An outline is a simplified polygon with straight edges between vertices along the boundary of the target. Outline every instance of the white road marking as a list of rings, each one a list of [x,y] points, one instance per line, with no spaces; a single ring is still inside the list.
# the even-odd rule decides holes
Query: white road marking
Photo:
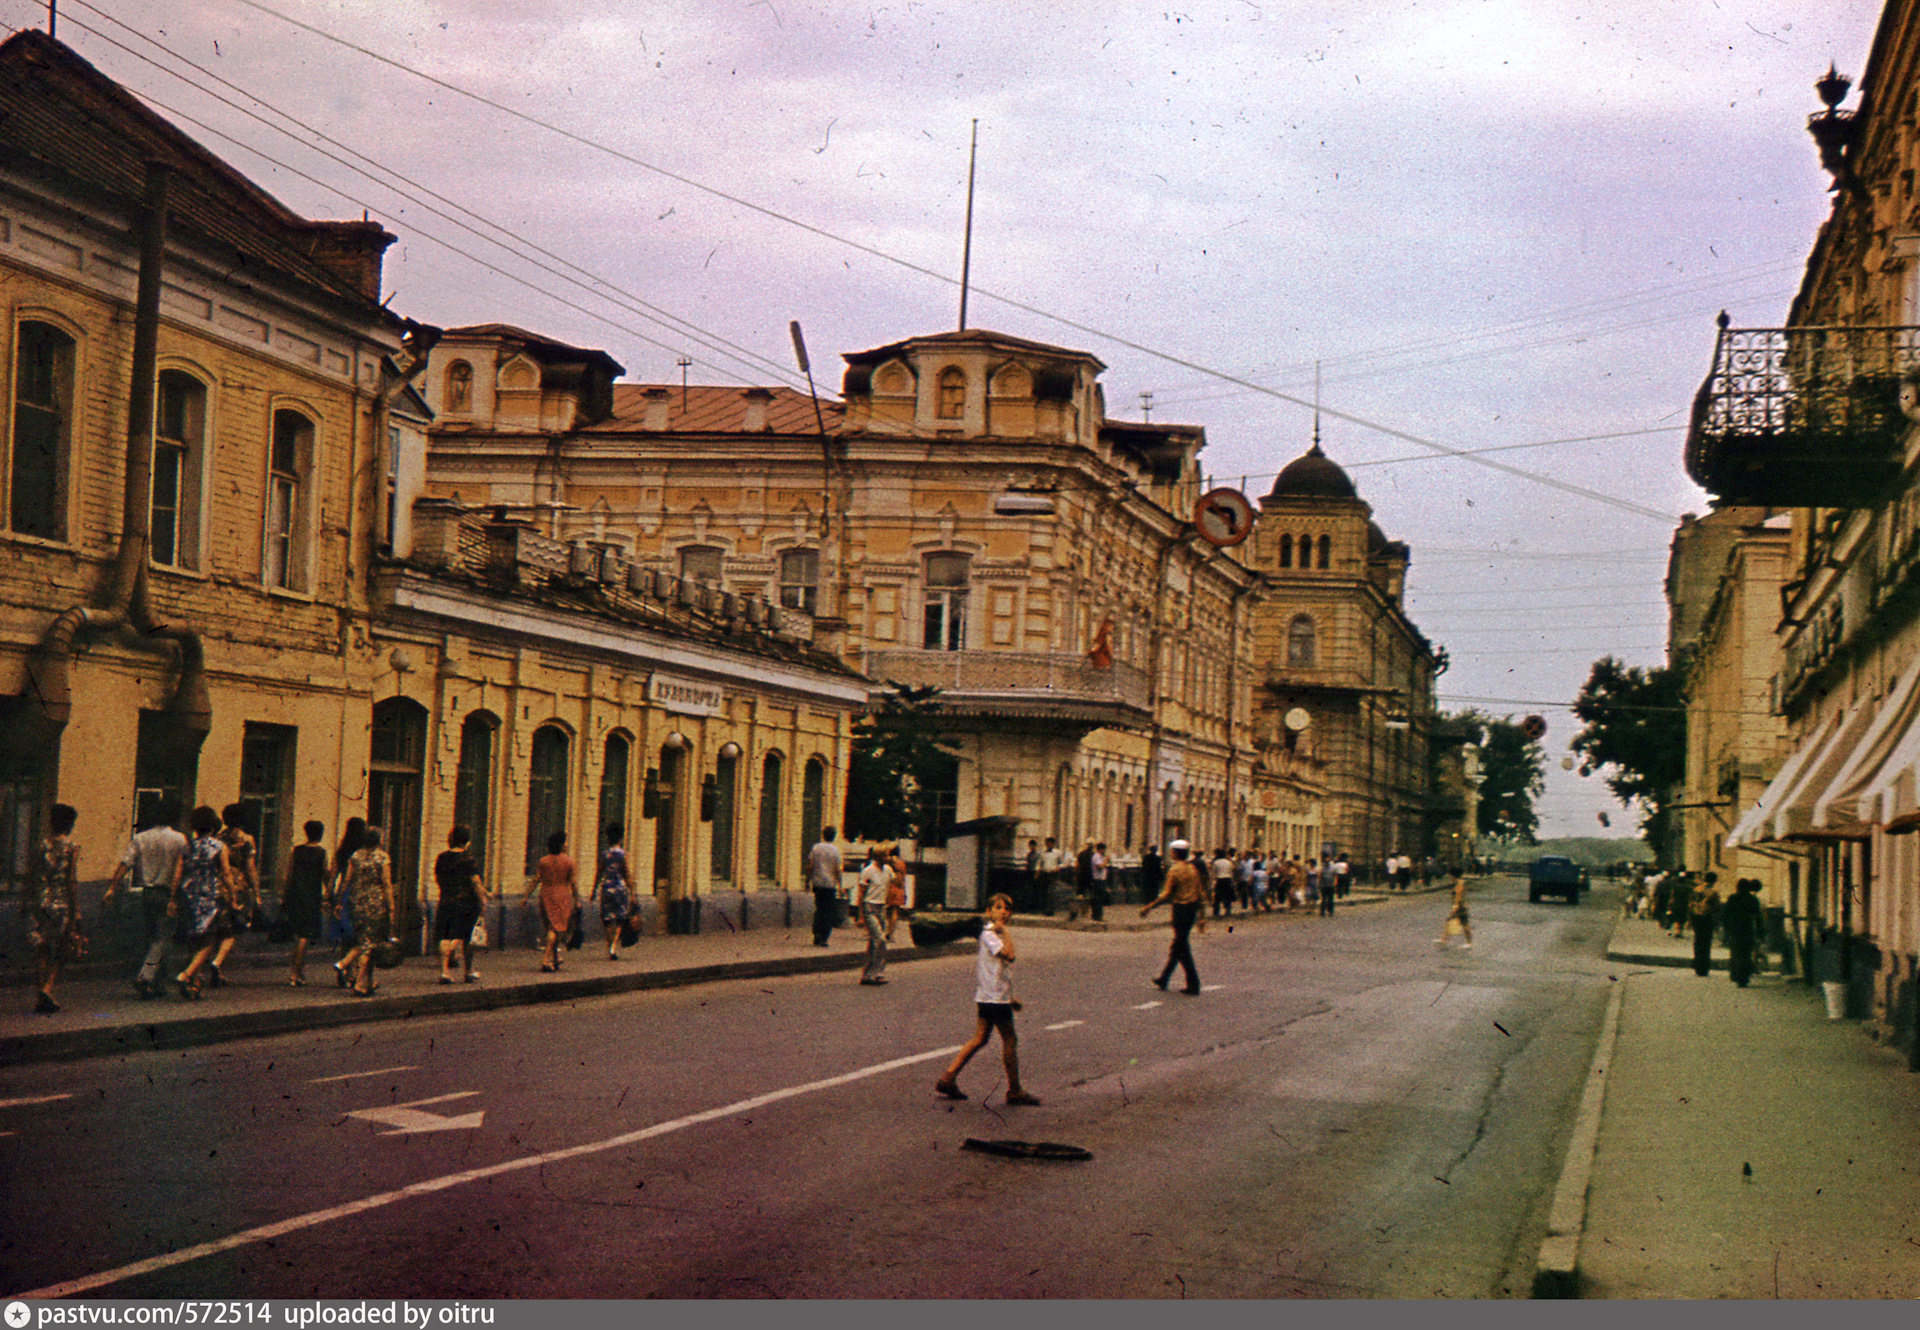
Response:
[[[1213,984],[1203,985],[1201,991],[1204,992],[1213,992],[1222,990],[1225,985]]]
[[[377,1076],[406,1071],[417,1070],[418,1066],[398,1066],[381,1069],[343,1074],[312,1079],[308,1084],[320,1084],[359,1078]]]
[[[28,1106],[49,1103],[72,1098],[72,1093],[53,1094],[0,1100],[0,1109]]]
[[[1085,1022],[1081,1020],[1070,1020],[1050,1025],[1042,1028],[1046,1031],[1058,1031],[1083,1025]]]
[[[816,1081],[777,1090],[595,1142],[522,1157],[410,1184],[404,1187],[248,1229],[227,1237],[28,1292],[10,1294],[15,1299],[49,1299],[70,1297],[139,1276],[248,1245],[271,1240],[323,1224],[476,1181],[613,1150],[715,1120],[746,1113],[777,1102],[836,1087],[926,1062],[949,1057],[962,1046],[956,1044],[896,1059]]]
[[[381,1135],[411,1134],[440,1131],[477,1129],[483,1124],[484,1110],[456,1117],[446,1117],[422,1111],[422,1106],[475,1096],[479,1091],[465,1091],[446,1094],[404,1104],[382,1106],[345,1113],[347,1117],[381,1123],[396,1128]]]
[[[1160,1001],[1157,1000],[1135,1005],[1131,1010],[1141,1011],[1153,1009],[1163,1005]]]

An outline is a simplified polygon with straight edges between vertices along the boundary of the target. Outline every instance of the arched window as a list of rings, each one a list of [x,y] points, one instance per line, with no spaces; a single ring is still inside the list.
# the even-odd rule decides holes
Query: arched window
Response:
[[[810,847],[819,841],[823,825],[826,796],[826,764],[818,757],[809,759],[804,769],[801,814],[801,844]]]
[[[178,370],[164,370],[158,375],[150,500],[150,558],[155,565],[193,569],[199,566],[201,478],[204,469],[206,389],[199,379]]]
[[[473,371],[471,365],[466,360],[456,360],[449,365],[446,372],[443,411],[449,413],[466,413],[471,410]]]
[[[1299,614],[1290,621],[1287,640],[1287,662],[1290,667],[1311,668],[1316,665],[1316,627],[1311,615]]]
[[[956,367],[950,367],[942,371],[938,384],[938,395],[937,414],[939,418],[957,420],[963,418],[967,381],[964,371]]]
[[[1323,534],[1318,538],[1318,567],[1323,570],[1330,569],[1330,536]]]
[[[779,878],[779,851],[783,764],[780,754],[770,752],[764,759],[760,792],[757,858],[757,875],[765,882],[777,882]]]
[[[419,864],[422,797],[428,714],[423,706],[402,696],[381,701],[373,709],[369,756],[368,821],[384,830],[396,894],[404,914],[410,912]],[[405,937],[404,918],[394,921],[399,934]]]
[[[489,843],[493,760],[497,722],[488,712],[474,712],[462,723],[454,805],[454,822],[468,828],[471,833],[471,852],[484,869]]]
[[[314,439],[314,424],[296,410],[275,410],[272,430],[265,527],[264,581],[272,587],[301,591],[307,588],[310,538],[308,528],[308,482],[311,474]]]
[[[1279,540],[1278,565],[1282,568],[1291,568],[1293,560],[1293,538],[1291,534],[1282,533]]]
[[[10,524],[13,531],[50,540],[65,540],[73,422],[75,341],[53,325],[23,321],[17,333],[10,482]]]
[[[570,736],[556,725],[545,725],[536,730],[532,738],[528,790],[528,814],[525,871],[532,872],[547,851],[546,845],[549,834],[566,831],[569,784]]]
[[[711,876],[714,881],[730,884],[734,878],[735,805],[738,759],[723,753],[716,757],[714,777],[715,789],[714,812],[711,827]]]
[[[611,823],[628,824],[627,808],[629,796],[630,742],[624,734],[617,732],[608,735],[604,746],[598,810],[599,824],[596,835],[601,853],[606,849],[606,826]]]
[[[1311,534],[1302,532],[1299,537],[1298,544],[1298,563],[1301,568],[1309,570],[1312,566],[1312,556],[1313,538]]]

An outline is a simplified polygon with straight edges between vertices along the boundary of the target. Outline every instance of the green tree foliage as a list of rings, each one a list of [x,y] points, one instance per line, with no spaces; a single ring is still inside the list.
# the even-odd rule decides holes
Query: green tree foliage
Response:
[[[910,687],[892,682],[876,708],[854,725],[845,816],[847,840],[887,841],[910,837],[925,840],[936,819],[938,791],[952,789],[957,765],[957,752],[944,738],[945,723],[940,713],[936,687]]]
[[[1686,725],[1682,667],[1676,665],[1647,668],[1626,665],[1609,655],[1595,662],[1572,710],[1585,725],[1570,746],[1580,755],[1582,775],[1601,772],[1609,789],[1624,803],[1642,810],[1642,833],[1656,850],[1668,842],[1673,812],[1670,806],[1684,781]]]
[[[1475,709],[1449,715],[1448,720],[1467,725],[1474,732],[1471,740],[1480,748],[1482,773],[1477,828],[1480,835],[1530,845],[1535,843],[1538,821],[1533,802],[1544,790],[1544,753],[1539,743],[1527,738],[1513,717],[1493,717]]]

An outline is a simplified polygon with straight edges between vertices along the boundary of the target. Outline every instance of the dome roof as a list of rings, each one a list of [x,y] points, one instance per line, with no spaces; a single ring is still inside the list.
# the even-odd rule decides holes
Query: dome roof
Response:
[[[1287,465],[1278,475],[1266,499],[1270,502],[1278,499],[1303,498],[1357,499],[1357,491],[1346,473],[1335,463],[1326,457],[1317,442],[1308,452]]]

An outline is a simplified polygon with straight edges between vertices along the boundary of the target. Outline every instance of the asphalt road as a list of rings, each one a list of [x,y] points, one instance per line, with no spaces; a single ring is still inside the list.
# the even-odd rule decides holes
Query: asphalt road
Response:
[[[751,981],[261,1040],[215,1048],[0,1071],[0,1292],[58,1289],[105,1297],[1522,1297],[1607,995],[1604,949],[1615,894],[1603,886],[1583,905],[1528,904],[1518,879],[1491,879],[1475,893],[1473,950],[1436,948],[1446,896],[1417,896],[1338,914],[1217,923],[1197,942],[1205,993],[1197,999],[1151,989],[1167,935],[1024,931],[1017,979],[1024,1078],[1043,1106],[1006,1108],[996,1044],[966,1070],[967,1103],[937,1100],[930,1083],[972,1024],[970,958],[899,967],[886,988],[860,988],[848,974]],[[967,1137],[1064,1142],[1093,1152],[1089,1162],[1017,1161],[960,1150]]]

